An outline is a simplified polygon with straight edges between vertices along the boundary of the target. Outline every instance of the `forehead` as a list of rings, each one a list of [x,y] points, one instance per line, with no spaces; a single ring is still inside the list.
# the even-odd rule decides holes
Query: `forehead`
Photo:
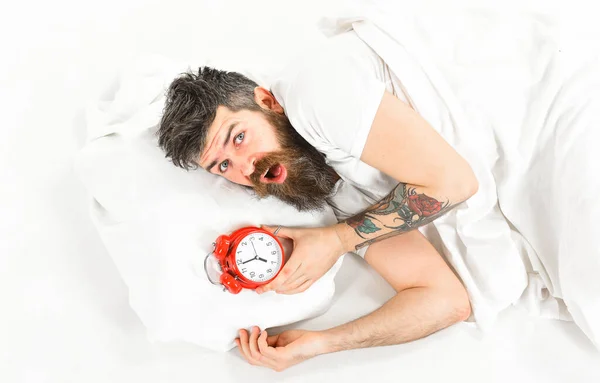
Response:
[[[205,148],[201,154],[198,162],[204,167],[206,161],[210,160],[210,157],[214,157],[217,152],[215,151],[218,147],[220,142],[224,139],[224,136],[229,125],[227,122],[233,120],[234,114],[230,110],[223,106],[219,106],[214,119],[207,132]]]

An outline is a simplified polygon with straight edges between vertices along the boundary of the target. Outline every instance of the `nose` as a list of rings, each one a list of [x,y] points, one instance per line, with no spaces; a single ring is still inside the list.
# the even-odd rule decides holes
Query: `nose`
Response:
[[[248,177],[253,173],[255,169],[255,165],[254,165],[256,160],[254,156],[252,156],[248,158],[241,170],[244,176]]]

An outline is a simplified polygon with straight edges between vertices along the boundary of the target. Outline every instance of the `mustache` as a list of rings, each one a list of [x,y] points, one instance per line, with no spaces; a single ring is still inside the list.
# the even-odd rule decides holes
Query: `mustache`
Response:
[[[299,155],[293,150],[289,150],[284,149],[277,152],[271,153],[264,156],[255,162],[254,166],[255,166],[254,172],[249,176],[250,179],[255,185],[262,184],[261,179],[264,174],[272,167],[278,164],[284,164],[287,168],[291,158],[295,158],[292,156]]]
[[[302,162],[307,161],[306,156],[300,150],[293,148],[286,148],[278,151],[270,153],[261,158],[254,163],[254,172],[249,176],[250,180],[256,186],[262,184],[261,179],[264,174],[271,168],[276,165],[284,165],[288,173],[288,175],[296,173],[298,164],[301,168]]]
[[[253,189],[259,197],[274,196],[296,207],[299,211],[314,210],[323,210],[325,203],[325,199],[331,191],[336,181],[331,170],[324,164],[312,157],[299,149],[293,148],[288,148],[269,154],[255,162],[255,171],[249,177],[253,184]],[[285,166],[288,175],[283,184],[265,183],[261,181],[262,176],[272,167],[279,164]]]

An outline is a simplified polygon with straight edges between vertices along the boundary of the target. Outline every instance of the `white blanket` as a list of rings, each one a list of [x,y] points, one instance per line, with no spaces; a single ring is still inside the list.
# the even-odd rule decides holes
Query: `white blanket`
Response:
[[[472,165],[480,183],[480,190],[474,197],[431,225],[428,237],[441,240],[444,253],[468,288],[476,321],[485,330],[500,311],[519,300],[535,313],[548,317],[574,320],[598,347],[600,342],[600,248],[596,239],[600,226],[600,205],[596,200],[600,194],[600,153],[596,147],[600,122],[600,81],[596,51],[581,49],[567,39],[559,22],[544,15],[489,12],[482,8],[455,11],[439,8],[413,13],[404,6],[394,6],[388,3],[383,6],[349,8],[346,13],[324,20],[321,28],[330,35],[353,28],[361,38],[379,54],[401,80],[413,105]]]

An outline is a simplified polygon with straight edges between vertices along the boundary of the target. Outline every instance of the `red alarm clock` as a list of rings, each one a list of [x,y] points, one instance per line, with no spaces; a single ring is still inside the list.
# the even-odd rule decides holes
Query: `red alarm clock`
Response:
[[[237,295],[243,288],[254,289],[271,281],[278,275],[285,262],[284,248],[276,236],[279,229],[272,233],[257,227],[245,227],[235,231],[229,235],[221,235],[215,240],[213,252],[208,254],[204,263],[205,271],[209,280],[214,284],[222,284],[225,290]],[[217,277],[211,276],[207,268],[207,261],[211,255],[214,255],[214,260],[218,265],[218,282],[214,281]]]

